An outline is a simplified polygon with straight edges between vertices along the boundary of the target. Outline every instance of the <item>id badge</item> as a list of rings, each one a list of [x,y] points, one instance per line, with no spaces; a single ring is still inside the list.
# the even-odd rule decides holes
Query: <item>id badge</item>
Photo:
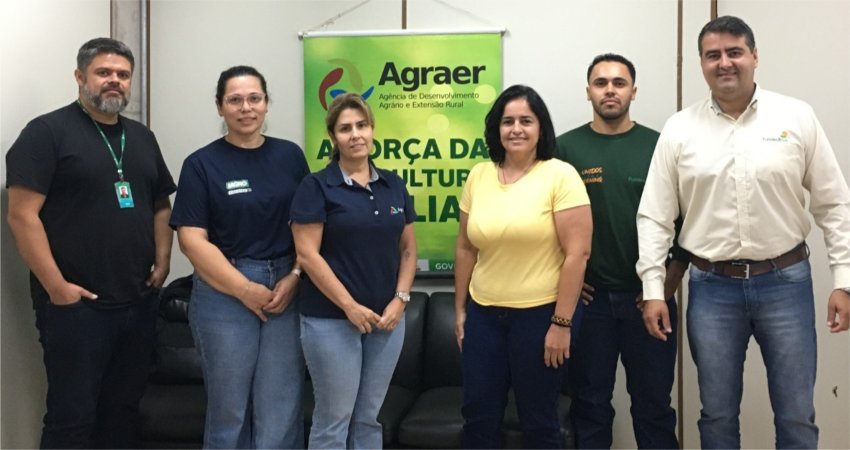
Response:
[[[132,193],[129,182],[121,182],[119,181],[114,184],[119,206],[121,208],[134,208],[134,203]]]

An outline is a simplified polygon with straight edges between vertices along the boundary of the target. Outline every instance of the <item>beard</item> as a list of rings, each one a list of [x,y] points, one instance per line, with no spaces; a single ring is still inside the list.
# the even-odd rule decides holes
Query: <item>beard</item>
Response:
[[[629,112],[630,103],[626,103],[622,109],[616,110],[607,110],[593,103],[593,108],[596,113],[600,117],[604,120],[609,121],[613,121],[617,120],[621,118]]]
[[[81,89],[83,95],[88,101],[92,105],[100,112],[109,115],[114,115],[123,111],[129,103],[129,96],[121,92],[119,97],[104,97],[98,92],[91,91],[88,86],[84,84]]]

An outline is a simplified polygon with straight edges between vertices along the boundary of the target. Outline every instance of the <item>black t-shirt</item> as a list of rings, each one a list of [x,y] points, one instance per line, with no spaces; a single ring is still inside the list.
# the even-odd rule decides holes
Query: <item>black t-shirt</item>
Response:
[[[170,222],[171,227],[190,226],[206,229],[210,242],[218,247],[226,257],[268,260],[294,254],[294,243],[288,223],[291,201],[299,184],[309,171],[303,151],[293,142],[266,136],[263,145],[255,149],[241,149],[220,138],[190,155],[184,162]]]
[[[89,303],[95,308],[110,308],[125,306],[144,299],[150,290],[144,285],[153,264],[155,253],[153,218],[155,201],[166,197],[176,189],[153,133],[141,123],[120,116],[119,126],[100,125],[111,142],[117,156],[122,156],[124,178],[129,184],[134,204],[132,208],[121,208],[115,186],[118,179],[117,169],[106,144],[91,118],[75,102],[67,106],[32,120],[24,129],[7,154],[7,186],[19,185],[46,195],[45,202],[39,214],[45,228],[52,253],[65,279],[98,295],[98,299]],[[37,279],[31,274],[31,294],[36,308],[50,299]],[[122,130],[126,133],[126,144],[123,156],[120,149],[120,137]]]

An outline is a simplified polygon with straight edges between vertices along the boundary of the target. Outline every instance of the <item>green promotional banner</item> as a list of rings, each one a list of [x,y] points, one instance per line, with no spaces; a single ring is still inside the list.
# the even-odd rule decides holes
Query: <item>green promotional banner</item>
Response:
[[[454,247],[458,228],[460,195],[470,169],[476,163],[489,160],[484,139],[484,117],[502,88],[502,66],[501,33],[475,34],[420,34],[398,35],[310,36],[304,37],[305,97],[305,151],[311,170],[319,170],[329,162],[332,146],[324,122],[327,107],[335,96],[347,92],[356,92],[364,97],[376,116],[372,159],[378,167],[396,172],[406,183],[413,200],[417,216],[415,225],[419,256],[418,273],[451,273],[454,268]]]

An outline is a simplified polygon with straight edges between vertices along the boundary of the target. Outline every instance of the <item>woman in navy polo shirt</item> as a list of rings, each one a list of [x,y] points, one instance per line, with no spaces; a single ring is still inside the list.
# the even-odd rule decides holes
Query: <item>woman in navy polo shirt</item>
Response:
[[[338,96],[330,105],[326,119],[327,130],[334,145],[332,161],[326,168],[305,178],[296,192],[291,211],[292,230],[299,260],[307,275],[300,289],[302,346],[313,383],[316,403],[308,448],[382,448],[382,430],[376,418],[384,399],[403,344],[405,303],[410,299],[409,291],[415,275],[417,252],[413,223],[415,215],[410,197],[402,180],[392,172],[376,168],[369,158],[373,142],[374,117],[368,105],[356,94],[349,93]]]
[[[170,223],[177,231],[180,247],[195,269],[189,316],[193,336],[200,353],[208,400],[203,448],[304,448],[303,415],[301,397],[305,369],[299,338],[299,319],[297,307],[293,300],[300,272],[295,264],[293,239],[288,224],[291,201],[299,183],[309,172],[303,152],[292,142],[263,135],[262,130],[269,102],[265,78],[253,67],[237,66],[221,72],[216,91],[216,105],[227,126],[227,134],[190,155],[184,162]]]

